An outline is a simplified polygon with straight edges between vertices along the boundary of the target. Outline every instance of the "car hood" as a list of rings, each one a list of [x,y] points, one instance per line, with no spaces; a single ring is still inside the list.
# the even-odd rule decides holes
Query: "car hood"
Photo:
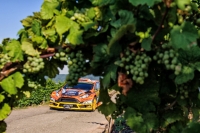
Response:
[[[62,92],[62,96],[77,96],[82,95],[87,92],[89,92],[84,90],[78,89],[63,89]]]

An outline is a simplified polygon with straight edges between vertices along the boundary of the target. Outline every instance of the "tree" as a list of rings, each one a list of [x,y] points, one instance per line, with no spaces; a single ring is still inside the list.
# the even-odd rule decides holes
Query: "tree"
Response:
[[[4,39],[0,49],[0,67],[1,71],[0,80],[0,127],[1,131],[5,130],[6,125],[3,120],[8,116],[12,109],[13,105],[13,101],[21,98],[24,91],[31,91],[36,88],[45,81],[44,76],[52,78],[58,74],[58,68],[62,68],[67,64],[69,68],[69,76],[66,77],[66,82],[71,85],[75,84],[78,78],[88,74],[93,74],[97,76],[101,76],[101,85],[100,100],[103,104],[99,107],[99,111],[107,116],[111,114],[112,118],[117,118],[123,111],[128,124],[133,130],[141,133],[154,132],[168,132],[172,133],[183,132],[200,132],[199,125],[200,93],[199,95],[200,63],[200,4],[200,0],[112,0],[44,0],[40,12],[34,12],[33,16],[29,16],[21,21],[24,28],[18,32],[19,38],[15,39]],[[120,92],[116,100],[116,104],[111,101],[108,95],[109,89],[114,89]]]

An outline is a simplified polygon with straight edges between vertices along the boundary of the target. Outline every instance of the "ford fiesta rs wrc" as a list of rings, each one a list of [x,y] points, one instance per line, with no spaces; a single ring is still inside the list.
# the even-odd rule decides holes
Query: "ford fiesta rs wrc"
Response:
[[[95,80],[92,80],[84,78],[80,78],[78,82],[75,86],[70,86],[67,84],[66,84],[61,88],[58,90],[52,92],[49,105],[51,109],[58,109],[75,110],[80,110],[93,111],[96,109],[97,105],[97,101],[98,101],[100,85],[99,81]]]

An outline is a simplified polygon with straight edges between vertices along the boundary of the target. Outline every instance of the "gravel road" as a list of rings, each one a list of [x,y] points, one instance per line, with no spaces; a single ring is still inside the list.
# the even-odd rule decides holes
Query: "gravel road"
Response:
[[[43,106],[31,107],[24,109],[16,109],[12,111],[12,112],[5,121],[6,121],[7,125],[7,129],[6,133],[102,133],[107,123],[108,123],[105,118],[104,115],[100,114],[97,110],[94,112],[69,111],[67,111],[50,110],[49,106],[45,105]]]

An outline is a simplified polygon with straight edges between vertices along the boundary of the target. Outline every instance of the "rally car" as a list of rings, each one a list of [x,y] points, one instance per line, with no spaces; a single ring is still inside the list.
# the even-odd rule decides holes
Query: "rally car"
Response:
[[[92,80],[85,78],[80,78],[76,86],[68,86],[70,85],[66,84],[61,88],[58,90],[52,92],[49,105],[51,109],[57,109],[74,110],[78,110],[93,111],[96,109],[99,96],[99,94],[100,84],[98,80]]]

